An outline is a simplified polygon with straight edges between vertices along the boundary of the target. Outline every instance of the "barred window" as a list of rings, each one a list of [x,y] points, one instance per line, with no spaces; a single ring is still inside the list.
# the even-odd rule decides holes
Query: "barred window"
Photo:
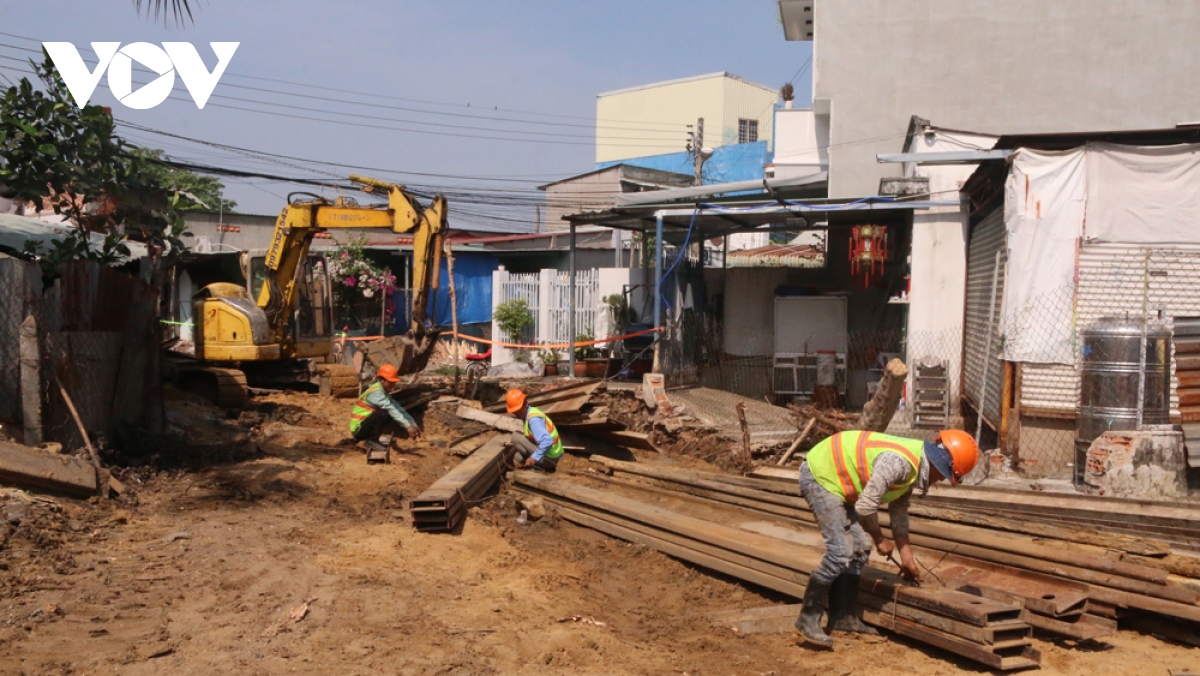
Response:
[[[758,141],[758,120],[748,119],[739,119],[738,124],[738,143],[752,143]]]

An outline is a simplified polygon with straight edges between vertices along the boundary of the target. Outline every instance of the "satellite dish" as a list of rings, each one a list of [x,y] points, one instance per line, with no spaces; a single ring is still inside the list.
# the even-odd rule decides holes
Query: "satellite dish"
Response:
[[[711,158],[714,153],[714,149],[710,147],[702,147],[699,152],[701,158],[706,159]]]

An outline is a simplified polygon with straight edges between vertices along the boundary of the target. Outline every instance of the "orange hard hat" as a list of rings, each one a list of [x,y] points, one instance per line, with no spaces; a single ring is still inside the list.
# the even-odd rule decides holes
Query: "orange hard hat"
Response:
[[[961,430],[944,430],[939,433],[938,440],[948,453],[950,461],[937,469],[954,485],[958,484],[962,477],[969,473],[976,466],[979,456],[979,450],[975,441],[969,433]],[[943,465],[936,461],[934,465]]]
[[[379,378],[393,384],[399,382],[400,378],[396,367],[391,364],[385,364],[379,368],[377,375]]]
[[[515,413],[521,409],[526,403],[526,394],[520,389],[514,388],[507,391],[505,398],[507,411],[510,413]]]

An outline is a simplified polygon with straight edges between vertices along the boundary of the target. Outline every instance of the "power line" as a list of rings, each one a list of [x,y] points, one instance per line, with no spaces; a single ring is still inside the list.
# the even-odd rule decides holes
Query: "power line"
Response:
[[[317,85],[313,84],[259,76],[243,75],[236,72],[226,72],[228,76],[238,78],[276,83],[347,94],[383,100],[388,100],[456,108],[467,108],[486,111],[487,107],[472,106],[468,104],[452,103],[386,95],[368,92]],[[652,121],[596,119],[589,117],[577,116],[504,108],[493,106],[492,111],[552,118],[583,120],[595,123],[638,124],[677,127],[674,123]],[[547,125],[555,122],[508,120],[487,116],[476,116],[463,113],[450,113],[438,111],[423,111],[432,114],[453,115],[505,121]],[[26,36],[0,31],[0,35],[28,41],[41,45],[42,41]],[[42,50],[12,45],[2,45],[21,50],[39,53]],[[287,95],[296,95],[289,92],[261,89],[261,91],[270,91]],[[591,127],[594,125],[569,125],[561,123],[565,126],[574,126]],[[354,102],[360,105],[372,105],[359,102]],[[250,87],[240,86],[241,88],[254,89]]]
[[[323,114],[336,115],[357,119],[396,122],[390,118],[322,109],[214,94],[209,100],[206,106],[292,119],[330,123],[340,125],[404,133],[409,133],[510,142],[514,141],[554,145],[580,145],[584,146],[609,145],[650,149],[660,149],[672,147],[670,140],[665,139],[652,143],[603,143],[593,140],[580,141],[552,140],[559,138],[592,139],[588,136],[560,134],[549,132],[533,132],[517,130],[479,129],[504,134],[523,134],[530,137],[472,134],[429,130],[374,124],[253,108],[225,103],[214,102],[213,99],[231,100],[271,107],[305,111],[310,110]],[[445,128],[474,129],[480,128],[403,119],[403,124],[413,124]],[[190,103],[191,99],[179,94],[173,93],[167,96],[167,100]],[[0,55],[1,59],[21,61],[17,58]],[[655,139],[639,138],[629,139],[637,141],[655,141]]]

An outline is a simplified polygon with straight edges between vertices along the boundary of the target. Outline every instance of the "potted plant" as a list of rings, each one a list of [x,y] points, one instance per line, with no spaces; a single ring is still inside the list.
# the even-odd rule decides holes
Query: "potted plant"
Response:
[[[545,375],[550,376],[555,376],[559,374],[558,366],[559,356],[554,350],[547,349],[539,352],[539,357],[545,366]]]
[[[509,341],[516,343],[522,343],[527,331],[533,324],[533,316],[526,301],[522,299],[513,299],[500,304],[494,309],[493,317],[499,329]],[[528,361],[528,356],[525,349],[518,349],[513,359],[520,362]]]
[[[608,359],[601,357],[598,349],[593,345],[575,347],[575,356],[576,360],[575,373],[576,377],[585,377],[604,378],[608,369]],[[576,336],[575,343],[595,341],[595,335],[590,331]]]

